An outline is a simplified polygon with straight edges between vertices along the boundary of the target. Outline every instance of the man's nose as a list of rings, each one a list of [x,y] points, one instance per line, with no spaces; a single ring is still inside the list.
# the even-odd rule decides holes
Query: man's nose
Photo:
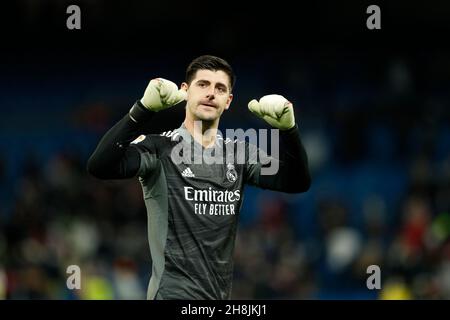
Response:
[[[216,90],[212,87],[213,88],[209,88],[207,94],[207,98],[211,100],[214,99],[215,91]]]

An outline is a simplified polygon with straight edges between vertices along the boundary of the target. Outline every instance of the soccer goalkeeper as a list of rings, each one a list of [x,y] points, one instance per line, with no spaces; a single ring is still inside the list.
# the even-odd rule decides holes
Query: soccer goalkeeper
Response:
[[[166,79],[158,78],[150,81],[142,98],[133,105],[127,114],[104,135],[88,162],[88,172],[99,179],[121,179],[137,177],[141,183],[148,216],[148,235],[152,264],[152,271],[147,294],[147,299],[229,299],[231,294],[234,244],[245,184],[287,193],[298,193],[307,191],[311,183],[306,155],[294,117],[293,105],[282,96],[273,94],[249,102],[248,107],[254,114],[266,121],[274,128],[279,129],[282,145],[276,174],[262,174],[264,153],[253,144],[243,141],[225,139],[217,132],[221,114],[230,107],[235,76],[231,67],[226,61],[218,57],[206,55],[197,58],[191,62],[186,71],[186,78],[179,89],[176,84]],[[179,128],[162,134],[143,135],[148,129],[155,113],[186,101],[186,118]],[[224,162],[174,161],[172,152],[175,147],[183,144],[189,150],[213,157],[218,153],[223,155]],[[245,161],[236,161],[239,154],[233,151],[231,159],[228,145],[245,146]],[[184,159],[192,160],[192,154],[183,154]],[[215,152],[205,153],[213,148]]]

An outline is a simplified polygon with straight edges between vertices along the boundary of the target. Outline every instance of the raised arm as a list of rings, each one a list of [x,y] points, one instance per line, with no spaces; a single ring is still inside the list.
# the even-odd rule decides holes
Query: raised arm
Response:
[[[271,161],[278,161],[278,170],[273,174],[264,174],[263,168],[270,165],[254,161],[251,163],[247,164],[247,183],[266,189],[290,193],[299,193],[307,191],[311,184],[311,179],[309,171],[307,155],[301,140],[298,126],[295,122],[293,107],[291,103],[283,97],[278,95],[271,95],[262,97],[259,102],[253,99],[249,104],[249,109],[258,116],[266,121],[272,126],[280,130],[280,140],[281,140],[279,153],[280,155],[279,159],[270,158]],[[257,155],[262,152],[254,146],[249,146],[250,159],[257,159]]]
[[[178,89],[175,83],[161,78],[150,80],[142,98],[134,104],[130,111],[103,136],[94,152],[88,160],[87,169],[89,173],[98,178],[103,179],[121,179],[134,177],[138,174],[141,167],[141,154],[138,149],[129,144],[143,133],[144,129],[148,129],[149,122],[156,112],[168,108],[185,100],[186,92]]]

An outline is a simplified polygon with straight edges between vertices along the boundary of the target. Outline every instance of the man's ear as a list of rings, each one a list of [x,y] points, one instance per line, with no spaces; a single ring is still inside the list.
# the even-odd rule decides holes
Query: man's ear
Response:
[[[181,85],[180,89],[182,89],[186,91],[188,90],[189,86],[186,82],[183,82]]]
[[[229,108],[233,98],[233,94],[230,94],[227,100],[227,104],[224,109],[227,110],[229,109],[227,108]]]

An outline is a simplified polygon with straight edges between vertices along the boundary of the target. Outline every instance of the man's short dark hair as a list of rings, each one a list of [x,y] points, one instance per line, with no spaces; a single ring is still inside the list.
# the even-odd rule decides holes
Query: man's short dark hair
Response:
[[[203,55],[198,57],[191,62],[187,68],[186,73],[186,80],[185,78],[186,83],[190,84],[192,80],[193,80],[195,76],[197,71],[204,69],[214,71],[222,71],[226,73],[229,77],[230,81],[230,92],[234,86],[235,82],[235,76],[233,71],[229,63],[223,59],[215,56],[209,55]]]

